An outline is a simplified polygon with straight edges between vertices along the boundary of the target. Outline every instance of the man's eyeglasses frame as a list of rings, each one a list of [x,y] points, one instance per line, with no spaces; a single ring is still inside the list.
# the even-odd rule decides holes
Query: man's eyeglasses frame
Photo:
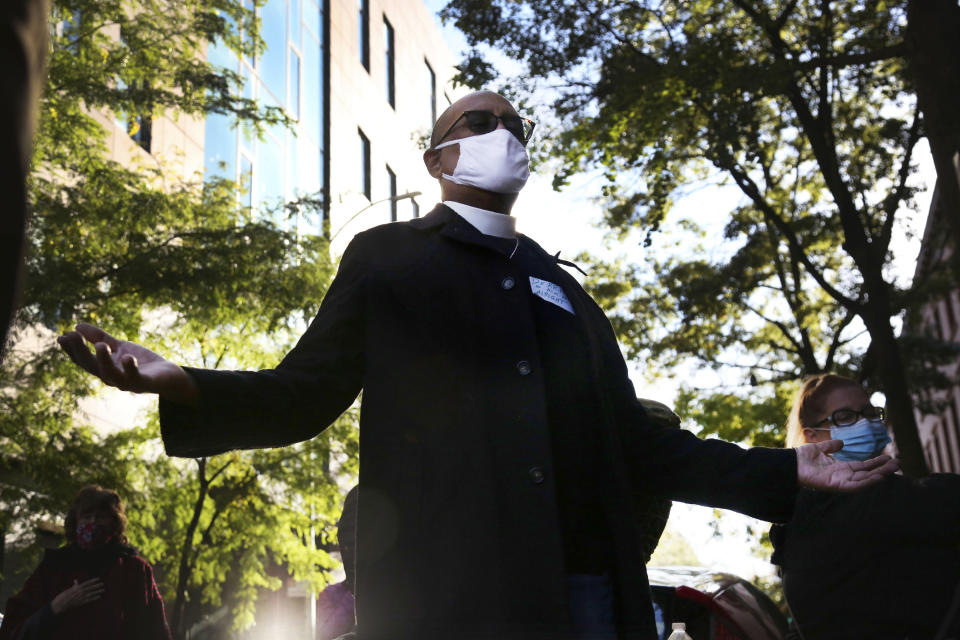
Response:
[[[462,119],[466,118],[468,127],[474,134],[483,134],[491,132],[497,128],[498,123],[502,122],[505,128],[510,131],[525,147],[529,141],[536,124],[533,120],[517,115],[512,114],[498,115],[488,110],[468,110],[461,113],[433,146],[441,143],[446,138]],[[485,122],[476,121],[471,125],[472,114],[478,114],[486,118]]]

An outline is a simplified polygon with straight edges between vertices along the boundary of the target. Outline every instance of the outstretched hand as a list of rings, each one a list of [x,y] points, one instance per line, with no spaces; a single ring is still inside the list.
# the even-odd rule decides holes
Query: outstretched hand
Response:
[[[117,339],[99,328],[88,324],[78,324],[75,331],[66,333],[58,338],[58,343],[75,364],[102,380],[105,384],[127,391],[138,393],[156,393],[176,402],[195,403],[198,393],[192,379],[180,366],[135,343]],[[85,342],[91,343],[95,349],[92,353]]]
[[[842,440],[829,440],[821,442],[806,444],[796,448],[798,468],[798,484],[804,487],[821,490],[853,492],[880,482],[884,477],[897,471],[899,466],[895,460],[885,454],[862,462],[846,462],[837,461],[829,455],[842,449]]]

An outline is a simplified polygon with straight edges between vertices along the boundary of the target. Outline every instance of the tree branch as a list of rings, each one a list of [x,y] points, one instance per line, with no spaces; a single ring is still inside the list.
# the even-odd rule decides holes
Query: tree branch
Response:
[[[906,183],[910,175],[912,156],[913,151],[920,137],[920,125],[921,119],[919,105],[915,110],[914,117],[905,144],[905,154],[898,175],[898,183],[891,193],[884,199],[883,208],[885,216],[882,226],[879,241],[879,249],[883,254],[887,253],[892,236],[892,232],[896,214],[901,202],[905,199],[908,192]]]

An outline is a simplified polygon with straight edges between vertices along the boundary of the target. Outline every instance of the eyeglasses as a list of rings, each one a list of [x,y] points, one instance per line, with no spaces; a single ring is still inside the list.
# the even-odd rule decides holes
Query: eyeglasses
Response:
[[[498,115],[486,110],[469,110],[462,113],[451,125],[435,144],[442,142],[460,121],[464,119],[470,131],[476,134],[483,134],[491,132],[497,128],[499,122],[503,122],[504,128],[510,131],[525,147],[535,127],[535,122],[527,118],[512,114]]]
[[[869,420],[884,420],[886,417],[886,411],[882,408],[869,405],[858,411],[847,408],[839,409],[826,418],[817,423],[813,428],[825,422],[830,422],[839,427],[843,427],[850,426],[856,423],[861,416]]]

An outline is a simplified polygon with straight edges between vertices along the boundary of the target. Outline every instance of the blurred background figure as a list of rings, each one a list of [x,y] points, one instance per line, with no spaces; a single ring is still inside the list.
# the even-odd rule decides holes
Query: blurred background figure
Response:
[[[44,67],[47,48],[48,0],[4,0],[0,5],[0,61],[3,71],[0,77],[0,182],[4,196],[0,211],[0,361],[2,361],[9,323],[13,314],[21,269],[26,221],[26,190],[25,181],[30,161],[37,103],[44,80]]]
[[[152,568],[128,543],[125,535],[126,519],[121,499],[115,491],[91,485],[81,489],[66,514],[64,526],[67,543],[64,547],[47,551],[40,565],[32,574],[20,592],[9,599],[0,632],[0,640],[171,640],[161,598],[153,578]]]
[[[345,574],[345,580],[329,586],[317,596],[317,640],[331,640],[352,632],[355,627],[355,607],[354,594],[356,522],[358,495],[358,487],[355,486],[347,493],[338,525],[337,537]]]
[[[857,494],[834,494],[800,488],[792,520],[785,525],[775,525],[769,533],[775,548],[773,562],[781,567],[785,596],[800,632],[806,640],[841,638],[902,639],[933,638],[944,621],[960,579],[960,475],[933,474],[919,480],[893,475]],[[889,443],[884,410],[871,405],[869,395],[856,380],[831,374],[822,374],[806,379],[799,392],[787,423],[787,445],[791,447],[833,439],[843,440],[844,448],[833,456],[842,460],[864,460],[880,454]]]

